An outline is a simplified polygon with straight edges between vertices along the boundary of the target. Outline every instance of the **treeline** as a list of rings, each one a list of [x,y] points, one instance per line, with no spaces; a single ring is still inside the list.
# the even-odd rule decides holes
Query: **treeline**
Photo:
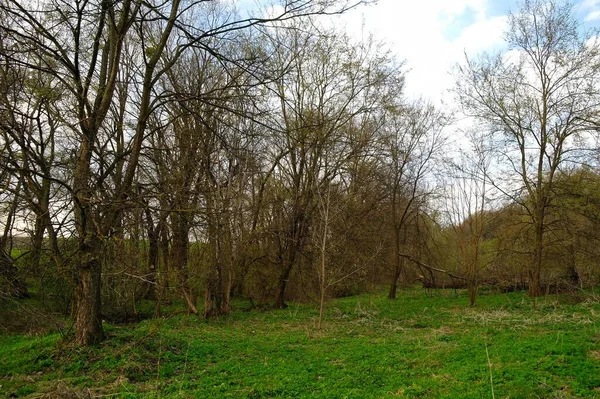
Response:
[[[485,284],[528,289],[534,296],[562,286],[583,288],[598,283],[595,236],[600,188],[591,143],[598,118],[597,76],[600,62],[596,40],[580,34],[570,6],[546,2],[525,2],[520,13],[511,16],[510,55],[469,60],[457,69],[456,99],[477,128],[465,135],[456,128],[450,113],[403,95],[404,66],[372,39],[358,40],[319,21],[318,15],[342,12],[358,4],[335,1],[291,1],[245,18],[227,2],[213,1],[153,3],[134,0],[30,3],[10,0],[0,4],[0,112],[2,238],[0,242],[2,299],[25,297],[34,292],[47,308],[72,315],[78,344],[86,345],[104,339],[102,319],[126,318],[136,313],[139,300],[154,300],[156,315],[171,300],[183,300],[189,312],[209,318],[229,313],[232,296],[248,297],[255,305],[283,308],[289,300],[316,301],[323,307],[327,297],[349,295],[388,285],[390,298],[395,298],[399,283],[468,287],[474,305],[478,287]],[[533,23],[540,14],[546,26]]]

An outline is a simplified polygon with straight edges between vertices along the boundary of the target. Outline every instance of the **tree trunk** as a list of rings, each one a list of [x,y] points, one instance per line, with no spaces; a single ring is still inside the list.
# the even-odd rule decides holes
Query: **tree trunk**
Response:
[[[159,247],[159,260],[160,266],[157,270],[157,284],[156,289],[157,299],[155,311],[155,317],[161,317],[161,307],[163,303],[168,301],[169,277],[169,242],[168,231],[165,220],[160,220],[161,227],[159,230],[159,239],[158,243]]]
[[[151,300],[156,300],[158,296],[157,291],[157,273],[159,262],[159,240],[161,224],[160,220],[155,227],[150,209],[146,207],[145,211],[148,242],[148,269],[144,284],[144,293],[143,298]]]
[[[539,211],[535,221],[535,229],[534,246],[533,263],[529,273],[529,293],[531,297],[536,297],[541,296],[543,292],[541,286],[541,273],[543,257],[543,242],[544,224],[543,211]]]
[[[293,243],[287,248],[288,254],[282,260],[280,263],[280,267],[281,271],[278,281],[274,305],[274,308],[279,309],[283,309],[287,308],[287,304],[285,302],[285,293],[288,281],[291,274],[291,271],[295,262],[296,254],[296,247]]]
[[[213,275],[209,277],[207,283],[203,316],[206,318],[217,317],[221,315],[227,315],[230,311],[230,294],[231,290],[227,287],[231,286],[230,279],[225,279],[222,263],[218,262],[214,266]]]
[[[104,333],[102,325],[101,312],[101,262],[95,256],[98,252],[99,243],[95,237],[83,242],[80,249],[79,258],[79,263],[77,271],[77,281],[75,293],[75,317],[76,343],[85,346],[95,344],[104,339]]]
[[[469,278],[467,281],[467,288],[469,297],[470,305],[471,307],[475,306],[478,290],[478,283],[475,278]]]
[[[42,216],[38,215],[35,222],[33,234],[32,238],[32,245],[29,265],[33,273],[38,276],[42,274],[40,268],[41,256],[43,248],[44,235],[45,229],[45,222]]]
[[[569,250],[570,260],[569,264],[568,269],[569,274],[568,275],[569,281],[573,288],[579,287],[583,288],[583,283],[579,274],[577,270],[577,264],[575,247],[572,242],[569,246]]]
[[[283,309],[287,308],[287,304],[285,302],[285,293],[287,284],[292,268],[291,264],[287,264],[282,271],[278,280],[276,295],[274,304],[274,308],[279,309]]]
[[[296,204],[293,217],[290,224],[286,239],[286,243],[287,247],[284,254],[280,262],[280,268],[281,272],[278,281],[275,300],[274,307],[278,309],[288,308],[285,302],[285,293],[287,285],[298,252],[302,249],[306,231],[308,230],[305,214],[301,205]]]
[[[208,229],[209,235],[209,241],[210,261],[213,266],[207,280],[204,310],[203,314],[205,318],[209,318],[227,314],[230,312],[230,299],[232,282],[231,265],[230,263],[228,269],[225,264],[225,259],[229,259],[231,264],[231,248],[224,249],[225,246],[230,247],[230,235],[219,219],[219,215],[212,214]],[[214,203],[211,208],[214,209]]]
[[[397,293],[397,285],[399,278],[401,274],[402,268],[398,263],[398,259],[395,267],[391,285],[388,294],[388,299],[392,300],[396,299]],[[397,259],[400,256],[396,256]]]
[[[401,237],[400,228],[402,227],[395,227],[394,231],[395,233],[395,264],[393,276],[388,295],[388,299],[392,300],[396,299],[398,282],[402,272],[404,268],[404,264],[405,258],[400,256],[402,246],[406,244],[407,236],[407,232],[404,228],[404,233]]]
[[[190,312],[196,315],[200,314],[195,304],[196,298],[189,285],[188,261],[189,241],[189,226],[187,221],[183,215],[174,215],[172,216],[173,224],[173,232],[171,254],[172,264],[177,270],[178,276],[179,288]]]
[[[94,218],[93,206],[92,202],[94,195],[89,183],[91,172],[90,167],[93,144],[98,131],[88,127],[89,123],[82,123],[83,134],[73,176],[74,211],[77,231],[79,238],[79,251],[75,260],[75,301],[74,305],[76,337],[76,341],[79,345],[86,346],[100,342],[104,337],[101,316],[101,287],[102,265],[97,256],[100,252],[100,241],[95,230],[98,220]]]

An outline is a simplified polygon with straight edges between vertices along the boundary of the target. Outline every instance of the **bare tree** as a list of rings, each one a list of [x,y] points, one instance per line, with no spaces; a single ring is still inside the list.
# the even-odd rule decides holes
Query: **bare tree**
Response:
[[[549,207],[554,200],[553,187],[556,173],[563,165],[579,161],[586,136],[594,126],[600,106],[600,98],[597,84],[600,61],[599,44],[596,38],[589,33],[582,34],[571,4],[554,1],[525,0],[517,12],[510,14],[506,36],[508,51],[492,56],[484,55],[475,59],[467,58],[466,63],[457,68],[456,95],[466,114],[475,118],[483,124],[482,130],[494,144],[501,167],[497,176],[489,181],[526,209],[532,229],[531,252],[531,264],[529,270],[529,291],[532,296],[540,295]],[[498,176],[514,178],[509,180]]]
[[[394,240],[393,249],[394,266],[388,298],[395,299],[398,281],[403,270],[405,258],[402,254],[406,252],[409,236],[408,230],[411,219],[417,221],[419,209],[423,206],[429,193],[425,186],[425,180],[432,170],[436,157],[445,144],[442,129],[448,124],[448,118],[431,105],[417,102],[390,110],[386,118],[381,143],[384,153],[384,163],[387,174],[386,180],[390,197],[391,213],[390,223],[392,228]]]
[[[38,276],[45,275],[39,266],[46,233],[49,240],[52,258],[58,263],[60,257],[56,232],[51,219],[56,210],[51,207],[61,183],[54,170],[58,166],[61,149],[58,144],[60,123],[57,117],[57,105],[60,104],[62,95],[55,79],[36,70],[31,71],[21,66],[14,66],[6,59],[0,68],[0,85],[3,89],[0,95],[0,111],[2,118],[0,125],[0,139],[4,144],[2,155],[3,173],[6,179],[5,194],[12,193],[12,200],[7,213],[4,235],[0,240],[0,247],[7,251],[8,236],[17,218],[18,204],[22,204],[23,209],[17,223],[23,227],[26,220],[33,218],[33,228],[31,232],[31,249],[26,255],[28,267],[31,274]],[[0,46],[4,51],[20,59],[24,57],[17,53],[16,43],[7,40],[2,40]]]
[[[0,27],[0,34],[14,41],[23,58],[6,51],[1,54],[3,61],[55,77],[64,92],[68,93],[74,112],[66,107],[62,110],[64,120],[71,129],[75,155],[69,187],[73,203],[73,212],[79,245],[76,266],[76,290],[75,317],[76,341],[83,346],[103,340],[104,335],[101,319],[102,240],[111,236],[131,195],[143,146],[146,141],[148,122],[157,103],[165,99],[155,91],[155,84],[189,48],[197,47],[212,51],[211,39],[235,31],[276,20],[282,20],[310,14],[341,12],[362,1],[284,1],[271,17],[218,19],[218,25],[205,27],[194,25],[194,13],[218,2],[200,0],[196,1],[144,2],[125,0],[120,2],[52,0],[40,3],[31,1],[7,0],[0,4],[3,17]],[[107,127],[109,110],[115,104],[120,72],[126,56],[137,66],[135,79],[131,81],[136,93],[128,100],[129,128],[120,154],[107,160],[101,149],[116,137],[102,134]],[[122,175],[108,188],[108,173],[98,174],[98,165],[104,165],[105,172],[112,171],[122,163]],[[125,47],[136,45],[135,50],[126,54]],[[165,51],[168,47],[173,49],[165,58]]]
[[[484,233],[490,222],[492,215],[489,206],[491,191],[488,182],[488,175],[490,167],[490,151],[486,148],[484,142],[474,135],[470,135],[470,148],[460,152],[460,157],[449,164],[451,174],[445,184],[445,212],[451,227],[452,234],[450,243],[446,243],[448,252],[446,258],[451,252],[452,247],[458,247],[457,255],[455,259],[459,266],[457,271],[464,273],[471,307],[475,305],[482,271],[489,263],[489,254],[484,251],[483,247]]]
[[[279,109],[273,124],[278,127],[274,142],[278,162],[274,173],[286,194],[280,196],[279,218],[281,222],[276,239],[278,251],[275,256],[279,271],[275,297],[275,307],[285,307],[285,294],[287,283],[308,239],[318,207],[316,190],[321,190],[338,177],[343,165],[359,147],[351,147],[349,134],[355,126],[365,126],[378,107],[386,102],[402,81],[397,66],[387,54],[378,53],[370,41],[353,45],[347,36],[332,31],[321,31],[316,25],[309,31],[290,28],[269,36],[276,50],[273,62],[279,70],[287,66],[288,72],[275,81],[272,87]]]

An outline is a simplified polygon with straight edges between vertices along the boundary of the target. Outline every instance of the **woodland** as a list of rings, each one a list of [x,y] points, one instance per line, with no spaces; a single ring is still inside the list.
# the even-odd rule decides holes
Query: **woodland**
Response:
[[[233,304],[243,300],[248,308],[273,311],[312,303],[319,330],[333,299],[385,291],[387,298],[401,300],[404,287],[466,290],[466,306],[476,306],[480,290],[502,293],[521,291],[534,300],[553,294],[582,295],[600,284],[600,175],[598,133],[600,126],[600,41],[597,31],[584,29],[569,2],[525,0],[509,14],[504,49],[466,58],[454,68],[453,104],[439,105],[404,95],[406,67],[383,42],[335,27],[331,19],[349,9],[372,5],[362,0],[283,0],[275,5],[258,4],[250,8],[226,0],[43,0],[1,0],[0,13],[0,333],[22,332],[48,322],[78,348],[111,341],[104,324],[138,323],[180,312],[218,324],[232,312]]]

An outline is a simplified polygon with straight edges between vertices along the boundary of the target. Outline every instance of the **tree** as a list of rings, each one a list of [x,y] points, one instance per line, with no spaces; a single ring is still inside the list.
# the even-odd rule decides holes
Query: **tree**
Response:
[[[485,148],[482,142],[477,142],[475,137],[471,137],[471,148],[461,153],[460,158],[449,165],[453,173],[446,185],[447,196],[445,213],[451,226],[452,234],[450,242],[446,243],[448,251],[454,247],[451,243],[455,243],[458,248],[456,260],[465,276],[471,306],[475,306],[481,275],[481,270],[487,266],[489,255],[483,251],[484,233],[492,214],[488,211],[490,190],[487,180],[488,171],[490,167],[489,150]]]
[[[0,248],[8,251],[8,233],[12,230],[19,204],[23,204],[22,218],[27,220],[33,215],[32,243],[31,250],[26,256],[28,267],[31,273],[37,276],[43,275],[39,265],[44,242],[44,234],[47,234],[53,259],[58,263],[59,252],[56,232],[53,225],[52,218],[55,212],[51,205],[56,196],[57,177],[55,171],[60,150],[56,144],[58,140],[60,124],[57,117],[56,109],[61,100],[61,94],[55,79],[36,70],[32,71],[5,61],[0,68],[0,111],[2,118],[0,125],[0,140],[4,145],[2,153],[2,161],[4,192],[13,196],[7,213],[4,235],[0,240]],[[18,59],[22,58],[14,42],[6,39],[0,41],[0,48]],[[25,289],[21,296],[28,294]],[[19,224],[24,225],[23,220],[19,220]],[[26,286],[21,282],[22,290]]]
[[[276,256],[279,272],[275,295],[275,307],[284,308],[287,283],[293,270],[302,255],[318,212],[318,192],[324,193],[329,184],[338,178],[343,166],[361,147],[350,145],[353,130],[368,126],[379,107],[383,106],[397,90],[402,78],[398,65],[385,53],[378,52],[372,42],[353,44],[347,36],[334,31],[324,31],[314,24],[314,29],[307,31],[291,28],[269,36],[275,50],[274,69],[281,70],[288,69],[287,73],[275,80],[271,86],[279,109],[272,123],[277,129],[274,133],[274,145],[277,153],[272,157],[277,160],[275,176],[281,184],[283,193],[279,197],[277,216],[279,225],[275,239],[277,251]],[[373,139],[365,135],[364,146]]]
[[[390,196],[389,201],[391,209],[391,215],[390,222],[393,233],[393,253],[394,265],[388,298],[395,299],[398,281],[403,270],[405,258],[403,254],[407,248],[409,234],[408,230],[411,219],[417,221],[419,210],[424,204],[429,193],[424,186],[424,181],[432,169],[435,158],[443,147],[445,141],[441,131],[448,124],[448,118],[429,104],[417,102],[413,104],[402,105],[389,111],[383,128],[382,143],[384,154],[384,163],[387,174],[387,189]]]
[[[600,63],[599,41],[589,33],[582,34],[571,4],[554,1],[524,0],[518,12],[510,14],[506,38],[509,49],[494,56],[483,55],[475,59],[467,57],[466,64],[457,67],[455,92],[464,112],[482,123],[482,134],[492,141],[500,164],[495,177],[489,181],[526,209],[531,227],[531,261],[528,273],[530,295],[540,296],[549,207],[555,198],[553,188],[556,173],[564,166],[577,161],[581,154],[582,143],[589,135],[589,131],[596,128],[594,122],[600,110],[600,97],[597,83]],[[508,175],[512,179],[501,179]]]
[[[558,289],[562,288],[570,289],[594,286],[598,283],[600,275],[596,260],[600,254],[598,246],[598,224],[600,220],[600,176],[596,168],[584,165],[563,171],[557,175],[554,188],[557,198],[551,210],[552,234],[552,252],[553,268],[556,278],[552,285]]]
[[[69,171],[71,178],[65,182],[71,195],[78,250],[74,260],[76,295],[74,310],[77,343],[83,345],[93,344],[104,338],[101,317],[102,254],[104,241],[111,237],[131,199],[142,149],[147,141],[147,126],[155,107],[166,98],[155,90],[156,83],[185,52],[195,47],[218,53],[211,41],[232,32],[273,21],[305,15],[341,12],[363,1],[347,1],[285,0],[271,17],[217,19],[218,24],[211,26],[196,26],[194,15],[213,1],[199,0],[195,1],[145,2],[126,0],[117,2],[52,0],[45,2],[7,0],[0,3],[0,36],[14,40],[16,51],[23,57],[16,57],[13,51],[0,51],[2,62],[53,77],[67,97],[61,109],[61,116],[70,130],[74,149],[74,161]],[[110,124],[109,111],[117,102],[116,94],[123,65],[128,63],[134,65],[135,78],[127,81],[131,88],[127,100],[127,134],[120,136],[124,141],[115,143],[119,136],[106,134]],[[224,65],[233,60],[218,55]],[[107,147],[117,151],[106,152]]]

